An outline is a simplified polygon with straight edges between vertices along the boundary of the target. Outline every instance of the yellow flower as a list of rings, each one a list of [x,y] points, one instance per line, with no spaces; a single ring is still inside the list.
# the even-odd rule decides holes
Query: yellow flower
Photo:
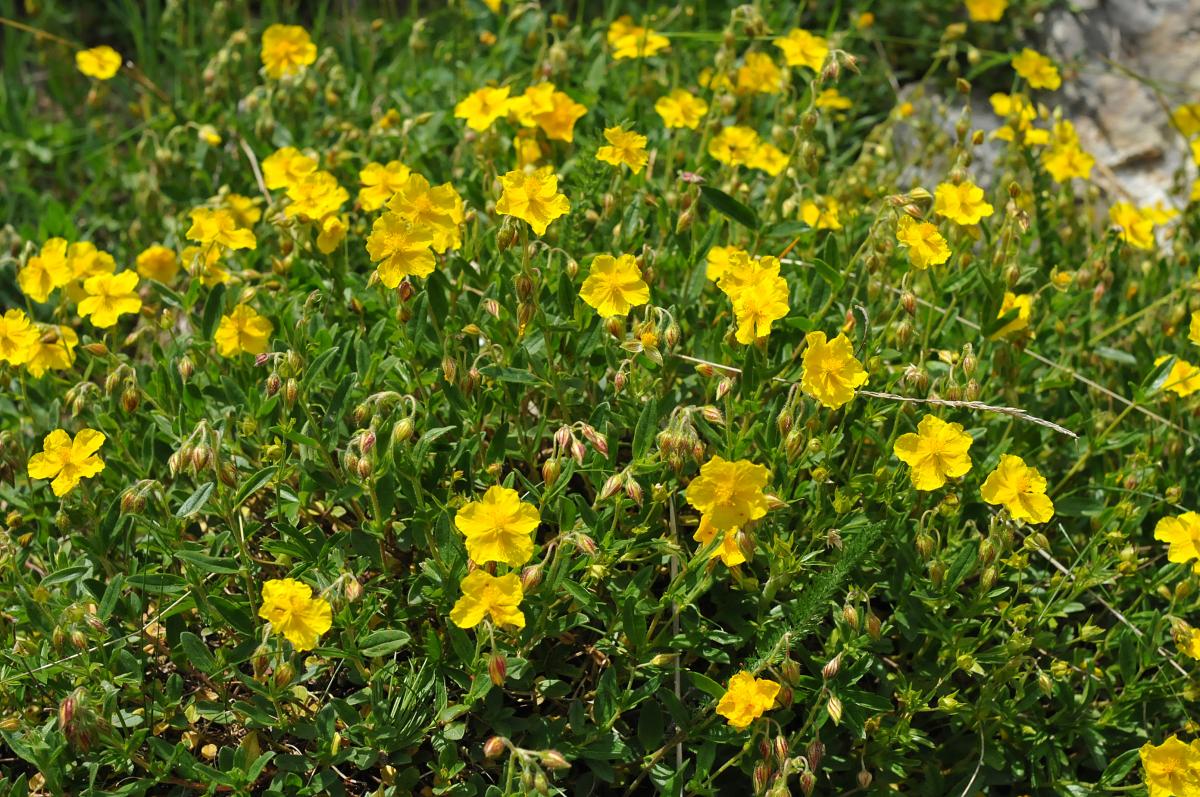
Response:
[[[239,304],[230,314],[222,316],[214,336],[218,353],[224,357],[234,357],[242,353],[257,355],[265,352],[269,344],[269,338],[273,331],[273,326],[270,320],[256,312],[253,308],[246,304]]]
[[[556,91],[554,84],[549,82],[543,82],[529,87],[519,96],[511,98],[508,102],[508,110],[517,123],[524,127],[533,128],[538,126],[537,117],[554,112],[555,106],[554,95]]]
[[[317,170],[317,161],[294,147],[285,147],[278,150],[263,161],[262,168],[265,184],[268,189],[273,190],[285,188],[294,183],[301,181],[308,175]]]
[[[92,324],[101,328],[114,326],[121,315],[139,312],[143,303],[135,290],[139,278],[134,271],[124,271],[118,274],[102,274],[88,278],[84,284],[87,297],[80,302],[77,309],[81,317],[88,317]]]
[[[1138,249],[1148,250],[1154,247],[1155,240],[1153,231],[1154,223],[1140,210],[1127,201],[1119,201],[1111,206],[1109,210],[1109,217],[1112,224],[1121,229],[1120,239]]]
[[[534,114],[533,119],[550,140],[560,140],[568,143],[573,141],[573,132],[576,121],[587,113],[587,108],[576,102],[568,95],[560,91],[554,91],[550,96],[550,109],[545,112]]]
[[[496,578],[483,570],[476,570],[464,578],[461,583],[462,595],[451,610],[450,619],[460,628],[474,628],[487,616],[496,624],[513,626],[519,629],[525,627],[525,617],[519,606],[523,596],[521,581],[514,572]]]
[[[332,627],[332,608],[325,598],[313,595],[312,587],[291,578],[267,580],[262,587],[262,602],[258,614],[260,618],[269,622],[273,631],[284,635],[297,651],[312,650],[317,644],[320,637]]]
[[[534,543],[531,535],[540,523],[539,511],[535,505],[522,502],[517,491],[499,485],[490,487],[480,501],[471,501],[457,511],[454,521],[456,528],[465,536],[468,555],[475,563],[500,562],[514,568],[525,564],[533,555]]]
[[[456,104],[454,111],[455,118],[465,119],[468,127],[476,131],[483,131],[489,128],[495,120],[508,114],[510,87],[502,87],[483,87],[472,92]]]
[[[39,338],[30,348],[25,366],[34,378],[40,378],[46,370],[64,370],[71,367],[75,358],[74,350],[78,342],[77,334],[68,327],[49,325],[38,325]]]
[[[919,423],[917,433],[908,433],[899,437],[894,444],[894,452],[901,461],[910,466],[910,476],[914,488],[921,491],[929,491],[942,487],[949,478],[958,478],[970,471],[972,465],[968,452],[973,440],[958,423],[948,423],[932,415],[925,415]]]
[[[75,59],[77,69],[86,76],[101,80],[108,80],[115,76],[120,68],[122,61],[120,54],[111,47],[104,45],[76,52]]]
[[[744,345],[769,336],[773,322],[786,316],[789,310],[787,281],[777,274],[767,276],[739,291],[733,307],[738,325],[736,340]]]
[[[940,265],[949,259],[951,252],[947,242],[938,231],[936,226],[928,222],[918,222],[906,214],[900,217],[897,229],[897,238],[900,244],[907,249],[910,262],[919,269],[925,269],[932,265]]]
[[[634,25],[630,16],[625,15],[612,22],[607,33],[607,41],[613,52],[614,60],[644,57],[649,57],[669,48],[669,40],[664,36],[646,27]]]
[[[1026,144],[1045,144],[1050,140],[1048,131],[1033,129],[1032,124],[1038,117],[1038,110],[1024,94],[1015,94],[993,93],[989,100],[995,114],[999,117],[1006,120],[1005,124],[994,132],[994,137],[1007,141],[1014,141],[1018,131]]]
[[[746,165],[750,164],[757,154],[761,141],[757,132],[751,128],[743,126],[733,125],[724,128],[709,141],[708,148],[708,154],[720,162],[732,166]]]
[[[116,265],[114,258],[108,253],[97,249],[94,244],[85,241],[71,244],[67,251],[67,263],[71,271],[72,284],[68,286],[68,292],[72,294],[71,298],[78,302],[84,295],[81,290],[83,281],[92,276],[115,273]]]
[[[994,332],[992,336],[993,339],[1006,336],[1028,327],[1031,314],[1032,305],[1034,297],[1029,294],[1016,294],[1010,291],[1006,291],[997,318],[1002,318],[1014,310],[1018,313],[1003,326]]]
[[[336,177],[328,171],[316,171],[307,175],[302,179],[287,186],[286,194],[291,201],[285,210],[285,216],[290,217],[297,217],[305,221],[314,222],[338,211],[349,198],[348,192],[338,184]]]
[[[835,110],[847,110],[851,108],[853,104],[851,100],[840,94],[836,88],[829,87],[820,92],[815,99],[815,106],[819,108]]]
[[[815,35],[806,30],[797,28],[790,31],[787,36],[775,39],[774,43],[783,53],[785,61],[789,66],[803,66],[815,72],[820,72],[829,52],[828,42],[825,38]]]
[[[294,25],[273,24],[263,32],[261,46],[261,58],[268,77],[275,79],[299,73],[316,60],[317,48],[312,42],[307,31],[302,26]]]
[[[20,365],[28,361],[40,335],[22,309],[9,309],[0,319],[0,361],[5,361],[15,365]]]
[[[1200,166],[1200,138],[1196,138],[1190,142],[1190,146],[1193,162],[1198,166]],[[1193,193],[1196,191],[1193,187]]]
[[[1052,518],[1054,510],[1052,501],[1046,494],[1047,480],[1034,468],[1027,466],[1021,457],[1007,454],[1001,456],[999,464],[988,476],[981,487],[981,496],[988,504],[1002,504],[1014,519],[1035,523],[1044,523]]]
[[[761,170],[772,176],[778,176],[787,165],[789,157],[773,144],[763,142],[756,148],[747,164],[751,168]]]
[[[970,19],[977,22],[995,22],[1000,21],[1008,5],[1008,0],[964,0]]]
[[[739,68],[736,73],[736,92],[741,93],[760,93],[773,94],[782,92],[783,73],[767,53],[750,52],[744,58],[744,65]]]
[[[104,469],[105,464],[97,452],[106,439],[103,433],[87,428],[79,430],[73,440],[65,430],[56,429],[44,438],[43,451],[35,454],[28,460],[27,471],[30,479],[53,479],[51,486],[54,496],[62,496],[71,490],[84,478],[92,478]]]
[[[179,268],[175,252],[167,247],[159,245],[153,245],[140,252],[136,259],[137,273],[145,278],[154,280],[166,284],[174,280]]]
[[[706,67],[700,71],[697,81],[701,87],[708,88],[714,93],[734,90],[734,85],[727,72],[723,70],[715,73],[712,68]]]
[[[569,213],[570,203],[564,195],[558,192],[558,179],[549,165],[532,172],[516,170],[510,171],[501,178],[502,194],[496,205],[496,211],[502,214],[516,217],[529,223],[536,235],[543,235],[552,220]]]
[[[431,250],[432,234],[428,229],[416,227],[397,213],[388,211],[375,220],[366,244],[367,251],[373,262],[377,262],[377,272],[382,283],[389,288],[396,288],[404,277],[411,276],[425,277],[435,269],[435,259]]]
[[[1173,111],[1171,115],[1172,122],[1184,137],[1189,138],[1200,134],[1200,103],[1193,103],[1180,106]]]
[[[833,197],[821,197],[818,202],[807,200],[802,203],[800,212],[801,218],[807,225],[816,229],[838,230],[842,228],[839,219],[839,212],[840,204]]]
[[[1168,561],[1175,563],[1184,563],[1200,557],[1200,514],[1189,511],[1175,517],[1164,517],[1158,520],[1154,532],[1154,539],[1169,543]]]
[[[627,314],[632,307],[646,304],[649,300],[649,287],[643,279],[633,255],[625,254],[617,258],[603,254],[595,257],[591,264],[589,273],[580,290],[580,297],[603,318]]]
[[[1186,744],[1173,735],[1157,746],[1147,741],[1139,750],[1144,772],[1144,777],[1149,797],[1200,797],[1200,742],[1196,741]]]
[[[717,714],[726,718],[729,725],[739,730],[746,728],[756,719],[772,708],[781,687],[779,683],[766,679],[757,679],[750,672],[742,671],[732,677],[727,690],[716,707]]]
[[[1025,79],[1031,87],[1055,90],[1061,86],[1061,78],[1055,64],[1047,57],[1029,48],[1024,48],[1020,54],[1013,59],[1012,66],[1019,76]]]
[[[717,283],[735,267],[744,267],[750,264],[750,254],[739,247],[729,246],[715,246],[709,249],[706,258],[706,278]]]
[[[416,227],[428,228],[432,236],[431,249],[441,254],[448,249],[458,248],[461,244],[460,226],[465,217],[463,200],[451,184],[447,183],[431,188],[430,184],[421,174],[411,174],[400,187],[388,203],[389,210],[397,213]]]
[[[1172,391],[1182,397],[1186,397],[1200,389],[1200,368],[1181,358],[1176,357],[1169,372],[1161,385],[1161,389]],[[1154,362],[1155,367],[1160,365],[1170,357],[1164,355],[1157,358]]]
[[[53,289],[67,285],[71,281],[73,274],[67,259],[67,242],[60,238],[52,238],[44,243],[38,255],[30,257],[26,264],[17,274],[18,285],[23,293],[35,302],[42,303],[46,301]]]
[[[393,160],[385,165],[377,162],[368,163],[359,173],[359,178],[362,185],[356,200],[364,211],[372,212],[384,206],[400,188],[411,173],[410,169],[399,161]]]
[[[780,261],[775,256],[767,256],[751,259],[747,254],[744,258],[738,249],[729,258],[728,265],[717,281],[718,286],[730,299],[736,305],[743,291],[761,284],[779,275]]]
[[[1178,641],[1178,645],[1183,652],[1193,659],[1200,659],[1200,629],[1188,629]]]
[[[708,103],[685,90],[676,88],[667,95],[658,99],[654,107],[667,128],[681,128],[696,129],[708,110]]]
[[[325,254],[331,254],[341,243],[345,237],[348,229],[345,219],[334,215],[329,215],[320,221],[316,243],[318,250]]]
[[[626,165],[637,175],[645,166],[648,160],[648,156],[646,151],[647,137],[632,131],[625,130],[619,126],[604,129],[604,136],[610,145],[600,147],[596,154],[597,159],[615,166]]]
[[[1140,209],[1141,214],[1154,225],[1158,225],[1165,224],[1175,218],[1179,215],[1179,211],[1173,208],[1166,206],[1161,199],[1152,205],[1144,207]]]
[[[541,145],[535,135],[528,130],[520,130],[512,142],[517,153],[516,168],[522,170],[529,166],[536,165],[543,155]]]
[[[699,474],[691,481],[686,490],[686,499],[689,505],[698,510],[716,530],[727,531],[763,517],[768,509],[768,502],[763,490],[769,479],[768,468],[745,459],[728,461],[719,456],[714,456],[702,466]]]
[[[206,124],[200,126],[197,132],[198,138],[210,147],[218,147],[222,142],[222,138],[214,126]]]
[[[1058,146],[1050,149],[1043,156],[1043,164],[1046,170],[1056,182],[1061,183],[1066,182],[1073,178],[1088,179],[1095,162],[1092,156],[1077,146]]]
[[[249,197],[234,193],[230,193],[223,196],[223,205],[232,215],[236,223],[240,227],[250,228],[262,218],[262,212],[258,206],[262,200],[257,197]]]
[[[837,409],[851,400],[856,389],[866,383],[868,375],[854,355],[852,344],[845,334],[840,334],[831,341],[827,341],[825,332],[809,332],[806,338],[806,348],[802,357],[801,389],[829,409]]]
[[[193,276],[198,276],[205,287],[209,287],[230,281],[230,274],[221,264],[221,249],[217,246],[207,246],[202,248],[197,246],[188,246],[183,249],[180,256],[181,261],[189,274]]]
[[[235,250],[244,248],[255,249],[257,245],[256,238],[251,230],[239,228],[231,212],[225,209],[214,210],[202,207],[193,209],[190,213],[192,224],[185,236],[190,240],[205,244],[215,244]]]
[[[994,211],[993,206],[986,201],[983,189],[968,180],[959,184],[943,183],[938,185],[935,191],[934,211],[960,225],[966,226],[976,224],[983,218],[990,217]]]
[[[1195,344],[1200,345],[1200,311],[1196,311],[1191,314],[1189,329],[1189,340]]]
[[[738,528],[736,527],[720,532],[711,522],[707,515],[702,515],[693,539],[705,546],[711,543],[717,534],[721,534],[721,543],[715,552],[727,567],[733,567],[748,561],[737,540]]]

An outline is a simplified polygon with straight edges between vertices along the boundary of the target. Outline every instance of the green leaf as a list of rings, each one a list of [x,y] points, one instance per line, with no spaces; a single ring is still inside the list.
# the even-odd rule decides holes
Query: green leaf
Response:
[[[656,398],[650,398],[644,405],[636,425],[633,438],[633,458],[636,462],[648,453],[650,444],[657,430],[657,402]]]
[[[684,680],[688,682],[691,686],[703,692],[713,698],[720,699],[727,690],[718,683],[705,675],[689,670],[685,670],[682,674]]]
[[[223,312],[226,287],[225,283],[218,283],[210,292],[205,302],[202,324],[202,335],[205,340],[211,340],[220,318]]]
[[[494,365],[490,365],[479,369],[483,376],[505,382],[524,384],[543,384],[542,380],[528,370]]]
[[[191,665],[202,672],[210,674],[215,672],[218,666],[210,651],[200,638],[191,632],[184,631],[180,634],[179,644],[186,658]]]
[[[177,511],[175,516],[178,518],[187,518],[199,512],[211,495],[216,486],[213,482],[206,482],[198,487],[180,507]]]
[[[271,481],[277,470],[277,466],[271,465],[261,469],[254,474],[238,489],[234,502],[233,509],[236,510],[252,495],[264,486]]]
[[[359,653],[366,657],[376,657],[385,656],[401,649],[409,644],[411,637],[407,632],[397,629],[385,629],[372,632],[359,641]]]
[[[205,572],[210,573],[230,574],[238,573],[240,569],[230,560],[212,556],[194,549],[181,549],[176,552],[176,557]]]
[[[753,210],[723,191],[707,185],[700,186],[701,197],[704,202],[725,216],[747,228],[756,231],[759,227],[759,220]]]

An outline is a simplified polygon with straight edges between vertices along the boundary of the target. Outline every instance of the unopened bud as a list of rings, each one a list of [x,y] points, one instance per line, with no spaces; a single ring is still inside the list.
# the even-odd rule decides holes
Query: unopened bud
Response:
[[[504,685],[507,675],[507,663],[503,654],[497,653],[493,653],[489,658],[487,666],[489,677],[493,684],[500,687]]]
[[[840,725],[843,711],[843,706],[842,702],[837,696],[831,695],[826,706],[829,716],[835,725]]]
[[[825,680],[830,680],[836,677],[840,669],[841,656],[840,652],[827,662],[822,669],[822,675]]]
[[[484,756],[489,759],[495,759],[500,757],[504,752],[506,748],[505,738],[498,736],[493,736],[487,739],[483,747]]]
[[[541,764],[545,767],[553,771],[564,771],[570,769],[571,765],[563,755],[558,750],[548,750],[541,753]]]

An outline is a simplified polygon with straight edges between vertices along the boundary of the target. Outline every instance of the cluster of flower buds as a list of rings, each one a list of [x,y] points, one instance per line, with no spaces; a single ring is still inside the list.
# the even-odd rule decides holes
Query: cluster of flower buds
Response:
[[[706,448],[697,431],[694,422],[694,416],[698,414],[707,421],[716,425],[723,425],[724,419],[720,411],[714,406],[702,406],[691,406],[676,407],[672,412],[667,427],[656,436],[660,459],[664,459],[677,473],[682,470],[688,458],[697,463],[703,462],[706,455]]]
[[[499,760],[506,752],[515,757],[521,769],[520,782],[521,794],[531,794],[548,795],[551,791],[548,773],[567,772],[572,766],[561,752],[553,749],[535,750],[517,747],[506,737],[492,736],[484,743],[483,750],[484,757],[489,760]]]

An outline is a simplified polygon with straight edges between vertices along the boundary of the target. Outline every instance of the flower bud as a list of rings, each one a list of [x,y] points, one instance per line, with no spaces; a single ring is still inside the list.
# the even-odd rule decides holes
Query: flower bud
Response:
[[[613,496],[618,492],[622,490],[624,479],[620,472],[609,477],[604,484],[597,499],[600,500],[605,500]]]
[[[294,378],[289,378],[286,383],[283,394],[285,402],[289,409],[294,406],[298,397],[298,381]]]
[[[840,725],[843,711],[843,705],[841,700],[835,695],[831,695],[826,706],[829,716],[835,725]]]
[[[830,680],[836,677],[839,672],[842,654],[840,652],[827,662],[822,669],[822,675],[825,680]]]
[[[643,489],[637,481],[632,478],[628,478],[624,484],[624,490],[627,497],[640,507],[642,503],[644,494]]]
[[[718,401],[724,398],[732,390],[733,384],[733,379],[724,376],[718,384],[716,392],[716,398]]]
[[[520,577],[523,593],[528,593],[534,590],[540,583],[542,579],[542,567],[539,565],[531,565],[524,568],[521,572]]]
[[[754,794],[762,794],[765,790],[773,773],[769,764],[765,762],[760,762],[754,767],[752,775],[752,783]]]
[[[493,759],[499,758],[504,752],[506,748],[506,741],[503,737],[497,736],[493,736],[487,739],[483,747],[484,758]]]
[[[555,771],[564,771],[570,769],[571,765],[563,755],[558,751],[554,749],[541,752],[541,764],[548,769]]]
[[[800,776],[799,781],[801,790],[805,797],[811,797],[815,788],[816,779],[815,775],[812,771],[806,770]]]
[[[499,687],[503,687],[507,676],[507,663],[503,654],[497,653],[493,653],[489,658],[487,666],[489,677],[493,684]]]
[[[857,609],[852,605],[848,603],[844,605],[842,614],[845,621],[855,630],[857,630],[859,626],[859,617]]]
[[[558,458],[551,458],[544,461],[541,471],[542,478],[546,487],[551,487],[557,480],[561,472],[561,466]]]
[[[857,777],[857,781],[861,789],[865,790],[869,788],[873,779],[872,774],[864,768],[859,771]]]

